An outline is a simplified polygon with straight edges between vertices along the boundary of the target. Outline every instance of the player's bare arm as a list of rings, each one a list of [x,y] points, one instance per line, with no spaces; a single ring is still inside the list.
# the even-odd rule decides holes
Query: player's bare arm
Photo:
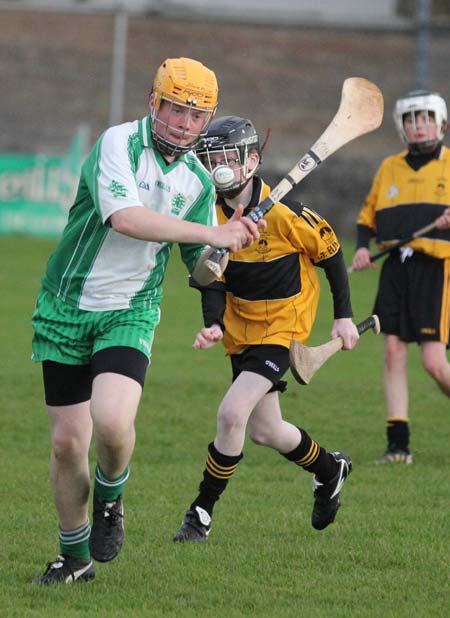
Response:
[[[118,232],[141,240],[196,243],[228,247],[232,251],[236,251],[259,238],[259,233],[257,225],[251,221],[242,217],[242,210],[236,212],[227,224],[220,226],[206,226],[198,223],[181,220],[158,213],[138,206],[121,209],[110,217],[111,226]]]

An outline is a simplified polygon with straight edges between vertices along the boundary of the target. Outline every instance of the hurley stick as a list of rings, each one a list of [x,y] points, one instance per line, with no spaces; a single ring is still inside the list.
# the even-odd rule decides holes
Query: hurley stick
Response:
[[[436,228],[436,221],[435,221],[421,228],[409,236],[394,243],[388,247],[379,251],[379,252],[370,255],[370,261],[373,262],[410,242],[414,239],[425,236],[429,232]],[[355,272],[353,266],[349,266],[346,271],[349,273]]]
[[[353,139],[377,129],[382,122],[384,107],[383,95],[380,90],[375,84],[364,78],[351,77],[346,79],[343,84],[340,103],[339,107],[333,119],[320,137],[295,165],[290,171],[272,190],[266,198],[247,215],[256,224],[273,206],[322,162],[328,157]],[[216,250],[205,263],[218,279],[223,275],[219,262],[228,249],[221,248]]]
[[[295,340],[291,341],[289,353],[291,371],[295,379],[302,385],[307,385],[318,370],[329,358],[343,348],[343,340],[340,336],[319,346],[313,347],[308,347]],[[380,333],[380,325],[378,315],[372,315],[356,326],[360,335],[370,329],[372,329],[376,335]]]

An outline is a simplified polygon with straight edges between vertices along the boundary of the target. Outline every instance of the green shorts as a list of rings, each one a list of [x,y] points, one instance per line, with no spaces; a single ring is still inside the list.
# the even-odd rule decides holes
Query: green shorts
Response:
[[[160,320],[160,311],[159,307],[94,312],[82,310],[68,305],[50,293],[41,289],[39,293],[32,319],[34,334],[32,345],[32,360],[39,362],[47,360],[73,365],[88,365],[93,354],[103,349],[118,346],[128,346],[140,351],[150,360],[155,330]]]

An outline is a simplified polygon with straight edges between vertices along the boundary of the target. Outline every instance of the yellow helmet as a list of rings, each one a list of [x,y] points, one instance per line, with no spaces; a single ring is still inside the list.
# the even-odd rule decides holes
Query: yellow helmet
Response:
[[[191,150],[206,130],[216,110],[218,101],[218,84],[214,72],[196,60],[185,58],[169,58],[162,63],[157,72],[153,83],[152,94],[153,95],[151,113],[153,138],[158,147],[166,154],[174,155]],[[162,99],[175,104],[195,109],[197,111],[206,112],[202,131],[197,140],[187,146],[180,146],[169,142],[154,131],[154,124]]]
[[[215,112],[218,100],[218,87],[215,73],[199,62],[188,58],[169,58],[164,61],[157,71],[154,81],[152,91],[156,94],[155,107],[157,112],[162,98],[184,105],[192,106],[202,111]]]

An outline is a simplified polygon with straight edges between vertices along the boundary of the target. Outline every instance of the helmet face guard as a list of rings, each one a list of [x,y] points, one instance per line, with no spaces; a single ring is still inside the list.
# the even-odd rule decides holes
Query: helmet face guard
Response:
[[[444,138],[447,128],[447,109],[445,101],[438,93],[421,90],[411,92],[397,100],[394,108],[393,115],[396,128],[402,141],[408,145],[409,150],[413,153],[423,153],[432,152]],[[404,127],[405,116],[410,113],[413,123],[418,112],[426,112],[428,118],[433,117],[436,125],[437,132],[436,139],[430,139],[419,142],[409,142]]]
[[[231,199],[240,194],[255,173],[258,166],[251,170],[248,169],[249,153],[255,149],[261,158],[261,151],[258,135],[254,126],[250,120],[235,116],[225,116],[212,121],[206,134],[199,142],[196,149],[196,153],[210,172],[219,165],[228,167],[233,170],[235,177],[234,182],[225,188],[216,187],[216,191],[219,196]],[[211,158],[211,155],[223,155],[220,157]]]
[[[171,126],[167,120],[162,120],[154,109],[151,110],[151,122],[152,138],[154,143],[162,154],[173,156],[177,156],[193,150],[200,139],[205,134],[212,117],[212,112],[207,110],[203,110],[193,103],[184,105],[168,99],[165,97],[160,97],[160,106],[163,101],[168,102],[169,108],[168,115],[170,116],[174,106],[178,106],[187,110],[187,119],[191,114],[195,114],[200,111],[205,113],[205,118],[199,132],[192,133],[185,128],[181,129]],[[170,135],[175,133],[184,139],[189,137],[189,142],[183,145],[172,140]]]
[[[177,156],[185,153],[193,149],[204,134],[216,111],[218,99],[218,88],[215,73],[199,62],[188,58],[178,58],[176,59],[167,59],[159,68],[155,77],[151,95],[150,112],[152,136],[154,142],[160,152],[170,156]],[[191,134],[186,131],[178,131],[181,137],[191,136],[191,141],[186,145],[181,145],[170,140],[170,133],[175,129],[157,117],[163,100],[171,106],[169,112],[175,104],[188,110],[188,115],[198,112],[202,112],[206,115],[199,133]]]

